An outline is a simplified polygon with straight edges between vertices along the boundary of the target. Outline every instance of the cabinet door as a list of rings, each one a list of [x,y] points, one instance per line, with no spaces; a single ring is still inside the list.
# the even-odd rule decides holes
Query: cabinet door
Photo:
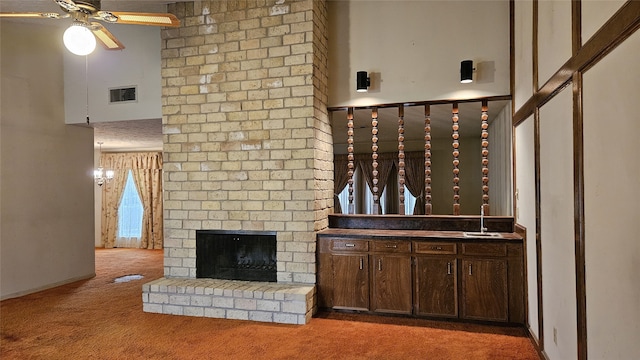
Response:
[[[458,317],[458,311],[457,275],[456,258],[453,256],[419,256],[416,257],[415,288],[415,297],[416,315],[421,315],[451,317]]]
[[[507,261],[504,259],[463,259],[461,272],[462,280],[462,303],[461,318],[484,320],[499,321],[508,321],[508,302]]]
[[[372,311],[386,313],[407,314],[411,314],[412,310],[411,258],[409,255],[372,255],[371,273],[372,275],[372,292],[371,296],[372,306]]]
[[[368,256],[365,254],[350,254],[346,255],[338,254],[332,255],[333,271],[333,308],[338,309],[361,310],[365,311],[369,310],[369,285]]]

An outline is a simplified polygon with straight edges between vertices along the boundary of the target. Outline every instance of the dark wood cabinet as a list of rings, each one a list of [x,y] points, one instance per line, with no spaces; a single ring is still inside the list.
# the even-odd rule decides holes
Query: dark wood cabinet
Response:
[[[338,309],[358,310],[365,311],[369,309],[369,270],[368,256],[365,254],[359,254],[355,255],[349,254],[336,254],[332,256],[333,270],[333,308]]]
[[[464,259],[462,262],[462,275],[461,318],[468,319],[496,321],[504,322],[508,321],[508,301],[507,260],[503,259]]]
[[[364,240],[350,239],[332,239],[329,246],[332,253],[329,259],[331,263],[331,282],[332,291],[331,301],[333,309],[339,309],[368,311],[370,302],[369,271],[368,241]]]
[[[415,263],[415,309],[416,315],[447,317],[458,317],[458,299],[457,282],[457,262],[455,256],[417,256]]]
[[[413,246],[415,256],[415,280],[414,299],[416,315],[447,317],[458,317],[458,293],[457,260],[456,256],[457,250],[456,244],[448,242],[414,241]]]
[[[371,277],[372,281],[371,302],[371,311],[385,313],[408,314],[412,314],[412,298],[411,293],[412,289],[411,278],[411,259],[410,254],[402,255],[379,254],[377,255],[371,255],[372,263]]]
[[[318,302],[320,307],[342,310],[354,310],[374,313],[401,314],[428,317],[515,323],[524,323],[524,292],[523,245],[521,239],[473,240],[462,238],[409,239],[403,238],[353,238],[336,236],[328,237],[318,236]]]

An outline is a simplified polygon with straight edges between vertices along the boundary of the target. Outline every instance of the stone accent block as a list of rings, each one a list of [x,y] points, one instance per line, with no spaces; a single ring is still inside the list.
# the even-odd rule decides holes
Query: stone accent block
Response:
[[[143,308],[144,312],[189,316],[219,318],[306,325],[311,319],[317,308],[315,302],[315,286],[307,284],[257,282],[210,279],[195,279],[161,278],[145,284],[142,288]]]

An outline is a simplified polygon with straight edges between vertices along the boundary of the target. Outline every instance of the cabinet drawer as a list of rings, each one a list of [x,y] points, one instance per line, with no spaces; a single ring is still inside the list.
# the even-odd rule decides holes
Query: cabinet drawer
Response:
[[[495,256],[507,256],[507,244],[480,243],[462,243],[462,254],[465,255]]]
[[[456,254],[457,252],[456,243],[447,243],[425,242],[414,242],[414,252],[422,254]]]
[[[371,242],[371,246],[372,250],[377,252],[400,253],[407,253],[411,252],[411,241],[391,240],[377,240]]]
[[[331,248],[332,251],[356,251],[360,252],[364,251],[364,252],[368,251],[369,246],[367,240],[349,240],[351,239],[337,240],[337,239],[332,241]]]

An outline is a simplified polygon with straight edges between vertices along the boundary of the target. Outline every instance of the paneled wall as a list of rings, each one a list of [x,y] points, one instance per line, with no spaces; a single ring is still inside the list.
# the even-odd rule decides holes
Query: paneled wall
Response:
[[[540,167],[539,171],[540,203],[543,207],[540,213],[540,236],[543,241],[541,251],[542,264],[541,273],[543,281],[542,286],[542,307],[544,311],[543,334],[550,334],[547,338],[554,346],[546,348],[548,356],[553,359],[575,359],[577,355],[576,314],[576,286],[574,246],[573,163],[572,121],[567,121],[572,118],[572,95],[571,88],[566,88],[540,108],[539,119]]]
[[[536,239],[536,229],[537,225],[536,214],[536,166],[535,146],[536,131],[533,116],[522,121],[515,129],[514,142],[515,174],[516,174],[514,187],[515,191],[515,221],[526,228],[526,254],[528,294],[527,302],[529,330],[537,340],[540,336],[539,329],[538,308],[539,294],[537,281],[539,252],[537,248],[539,243]]]
[[[515,36],[512,36],[513,47],[514,69],[512,77],[514,86],[512,95],[514,99],[514,110],[519,108],[532,96],[533,84],[533,36],[532,32],[533,28],[533,1],[529,0],[513,2],[513,18]]]
[[[515,166],[516,221],[527,228],[528,312],[529,329],[542,355],[549,359],[635,359],[640,357],[640,346],[636,338],[640,330],[640,294],[635,277],[640,244],[637,240],[637,221],[640,217],[640,169],[637,165],[637,154],[640,149],[634,139],[640,130],[640,124],[634,117],[639,91],[640,66],[636,56],[640,51],[640,2],[634,1],[513,1],[514,84]]]
[[[640,77],[640,64],[636,61],[640,50],[640,33],[636,31],[631,37],[584,74],[583,98],[584,134],[584,160],[585,244],[586,288],[588,351],[590,359],[607,359],[640,358],[640,346],[636,335],[640,333],[640,288],[636,277],[640,270],[640,248],[637,223],[640,218],[640,168],[637,156],[640,152],[640,143],[637,139],[640,128],[637,116],[632,114],[640,96],[640,87],[637,82]]]

